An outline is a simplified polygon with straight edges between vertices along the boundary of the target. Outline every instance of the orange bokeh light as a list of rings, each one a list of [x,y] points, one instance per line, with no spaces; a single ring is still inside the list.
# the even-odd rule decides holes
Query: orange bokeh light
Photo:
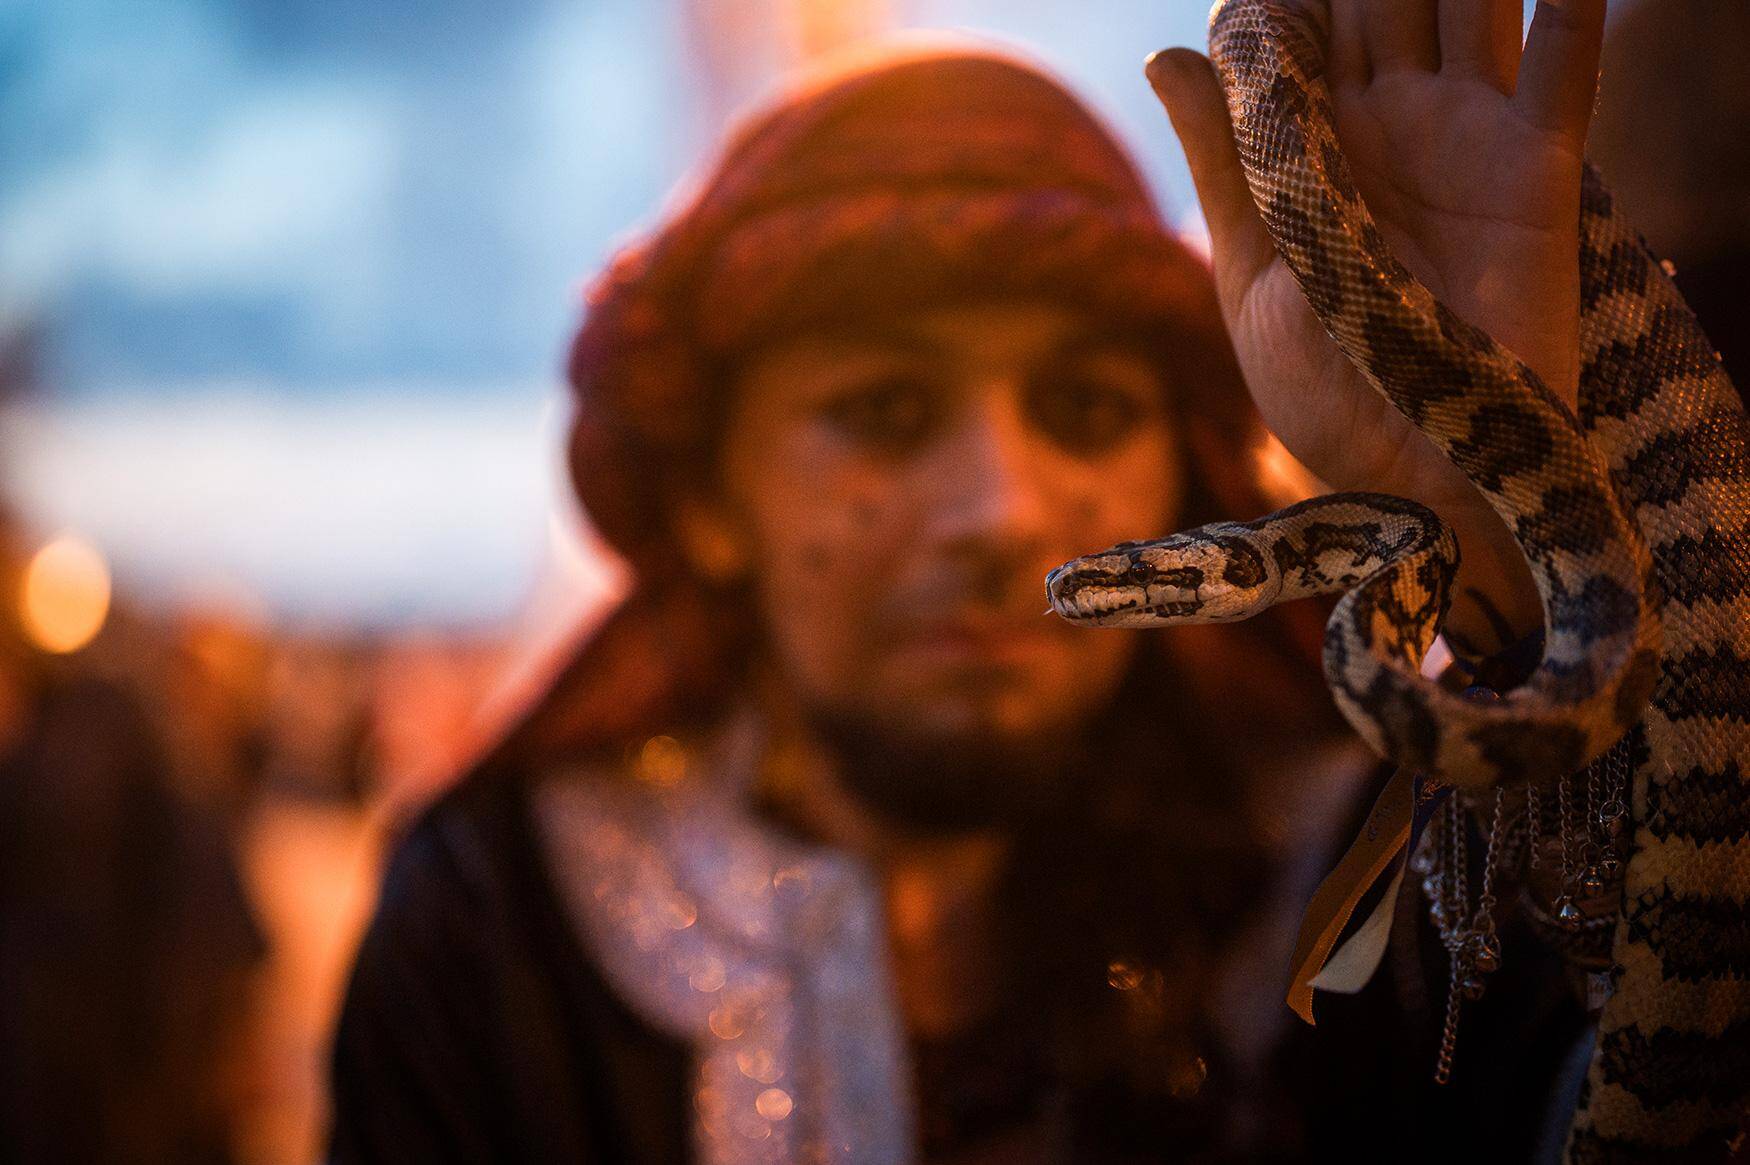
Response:
[[[20,599],[21,622],[28,637],[41,651],[64,655],[82,649],[98,634],[108,616],[111,596],[110,573],[103,557],[92,544],[74,535],[62,535],[37,550],[25,571]]]

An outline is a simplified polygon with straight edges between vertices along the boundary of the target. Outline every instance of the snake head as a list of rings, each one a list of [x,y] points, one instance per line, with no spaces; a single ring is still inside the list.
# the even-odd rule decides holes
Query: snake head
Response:
[[[1052,610],[1070,621],[1094,626],[1146,627],[1188,623],[1221,622],[1248,617],[1272,603],[1279,588],[1279,576],[1250,541],[1210,528],[1148,542],[1126,542],[1099,553],[1078,558],[1052,570],[1047,579],[1047,596]]]
[[[1070,621],[1096,626],[1141,627],[1195,619],[1203,605],[1200,595],[1206,576],[1207,557],[1193,541],[1177,536],[1152,542],[1125,542],[1100,553],[1079,557],[1053,570],[1047,578],[1047,594],[1052,610]]]

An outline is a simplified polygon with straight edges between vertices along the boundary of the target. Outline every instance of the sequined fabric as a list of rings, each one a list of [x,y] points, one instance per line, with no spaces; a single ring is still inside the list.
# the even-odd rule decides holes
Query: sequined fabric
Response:
[[[694,1137],[698,1160],[711,1165],[770,1162],[900,1163],[912,1157],[913,1119],[903,1038],[888,976],[878,891],[867,870],[853,859],[785,837],[747,813],[743,797],[759,754],[759,734],[745,722],[725,733],[696,764],[685,751],[671,751],[655,773],[558,772],[536,788],[535,803],[542,843],[574,925],[621,998],[651,1025],[695,1048]]]

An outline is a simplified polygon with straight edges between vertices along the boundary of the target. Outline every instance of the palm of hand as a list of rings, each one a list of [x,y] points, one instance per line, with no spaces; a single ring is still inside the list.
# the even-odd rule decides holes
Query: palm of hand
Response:
[[[1339,138],[1361,193],[1397,257],[1459,316],[1488,332],[1537,372],[1559,397],[1575,402],[1579,359],[1579,204],[1583,154],[1603,36],[1606,0],[1548,0],[1539,4],[1528,37],[1521,39],[1521,0],[1298,0],[1328,34],[1327,68]],[[1244,177],[1220,83],[1208,61],[1190,50],[1171,50],[1152,59],[1149,75],[1180,134],[1211,232],[1217,289],[1249,389],[1268,425],[1301,460],[1334,487],[1397,493],[1435,508],[1455,529],[1464,562],[1449,627],[1474,644],[1535,628],[1541,617],[1539,596],[1512,534],[1469,481],[1360,376],[1322,329],[1264,228]]]
[[[1562,135],[1528,124],[1500,91],[1471,78],[1408,71],[1377,76],[1366,86],[1339,85],[1333,93],[1337,132],[1366,203],[1401,262],[1462,317],[1484,329],[1531,366],[1571,405],[1576,391],[1579,308],[1577,255],[1581,158]],[[1444,512],[1482,506],[1476,489],[1366,381],[1324,332],[1282,259],[1275,252],[1248,271],[1220,271],[1237,350],[1265,421],[1307,466],[1337,488],[1382,490],[1416,498]],[[1246,257],[1232,252],[1216,257],[1224,267],[1240,264]]]

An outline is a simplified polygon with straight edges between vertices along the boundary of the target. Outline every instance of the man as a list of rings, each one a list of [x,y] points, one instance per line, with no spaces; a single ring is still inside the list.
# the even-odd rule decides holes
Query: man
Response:
[[[571,459],[582,502],[639,578],[632,598],[497,753],[424,818],[400,849],[358,967],[336,1050],[337,1159],[1127,1161],[1292,1155],[1303,1133],[1295,1086],[1264,1073],[1270,1003],[1227,998],[1247,978],[1280,984],[1245,968],[1248,930],[1272,932],[1270,809],[1304,839],[1322,831],[1284,797],[1342,747],[1289,612],[1261,625],[1146,637],[1077,633],[1038,616],[1040,578],[1056,562],[1116,540],[1266,510],[1251,461],[1257,435],[1218,317],[1218,302],[1267,418],[1322,477],[1417,496],[1452,519],[1467,553],[1456,630],[1484,648],[1535,624],[1536,599],[1510,538],[1476,493],[1379,402],[1318,331],[1249,208],[1215,78],[1195,53],[1160,57],[1152,74],[1186,143],[1216,241],[1216,287],[1164,228],[1111,137],[1053,82],[1009,60],[980,53],[921,53],[817,79],[748,124],[686,206],[601,280],[571,363],[580,401]],[[1585,2],[1539,20],[1516,97],[1517,7],[1491,3],[1338,3],[1331,16],[1342,131],[1417,267],[1572,397],[1576,362],[1578,146],[1601,13]],[[1543,1098],[1501,1095],[1483,1134],[1529,1141]],[[1461,147],[1499,163],[1455,205],[1481,220],[1441,210]],[[1569,1014],[1519,1055],[1549,1076],[1579,1017]]]

